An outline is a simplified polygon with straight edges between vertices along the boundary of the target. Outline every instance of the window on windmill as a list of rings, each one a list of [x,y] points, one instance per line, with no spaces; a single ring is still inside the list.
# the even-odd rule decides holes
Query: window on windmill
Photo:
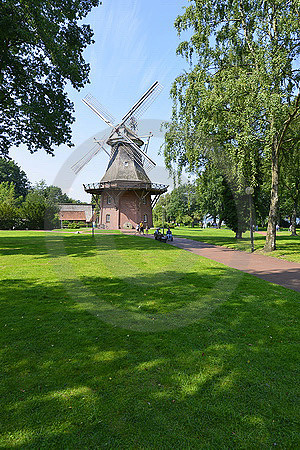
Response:
[[[124,161],[124,166],[127,167],[128,167],[128,161]]]
[[[109,196],[107,196],[107,204],[111,204],[112,202],[112,198]]]
[[[146,196],[145,198],[144,196],[142,201],[145,206],[146,203]]]
[[[147,214],[144,214],[144,222],[146,222],[147,224],[148,220]]]
[[[106,217],[106,223],[109,223],[110,221],[110,214],[107,214]]]

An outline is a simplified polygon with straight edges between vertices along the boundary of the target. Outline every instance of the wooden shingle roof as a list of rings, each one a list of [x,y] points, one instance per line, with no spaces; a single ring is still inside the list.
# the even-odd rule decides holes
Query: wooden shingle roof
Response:
[[[59,219],[62,220],[71,220],[69,221],[75,220],[86,221],[86,215],[84,211],[60,211],[59,214]]]

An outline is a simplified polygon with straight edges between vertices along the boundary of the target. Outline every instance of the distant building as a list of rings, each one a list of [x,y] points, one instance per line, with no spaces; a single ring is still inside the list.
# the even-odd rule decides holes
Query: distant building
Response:
[[[93,213],[92,204],[86,204],[82,203],[80,204],[59,204],[59,218],[61,222],[65,221],[72,222],[85,222],[87,225],[93,221]]]

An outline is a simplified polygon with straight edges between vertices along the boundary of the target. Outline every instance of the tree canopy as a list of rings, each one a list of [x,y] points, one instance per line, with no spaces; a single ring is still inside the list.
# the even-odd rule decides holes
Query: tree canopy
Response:
[[[73,114],[73,106],[65,91],[66,82],[78,90],[88,81],[89,65],[84,61],[83,52],[87,45],[93,43],[90,25],[78,24],[93,8],[99,4],[99,0],[54,0],[50,1],[28,0],[1,0],[0,5],[0,154],[7,155],[10,147],[25,144],[31,152],[43,149],[48,153],[53,154],[53,145],[67,144],[71,145],[71,125],[74,120]]]
[[[14,194],[18,197],[20,196],[25,197],[30,186],[30,183],[24,171],[12,160],[8,160],[0,157],[0,183],[6,182],[13,183],[14,187]]]
[[[173,118],[166,135],[165,157],[169,168],[175,160],[180,169],[185,166],[190,170],[197,171],[212,157],[226,177],[229,185],[242,197],[246,186],[258,187],[260,178],[259,172],[264,158],[270,173],[270,206],[268,228],[265,250],[275,250],[276,224],[278,216],[279,165],[281,153],[287,148],[289,138],[288,129],[298,120],[300,112],[300,100],[299,91],[300,73],[295,63],[300,51],[299,2],[276,0],[238,0],[224,1],[192,0],[182,16],[178,17],[175,24],[179,34],[189,30],[191,38],[180,43],[176,52],[190,61],[192,69],[176,78],[171,93],[174,100]]]
[[[154,219],[156,226],[161,226],[165,223],[178,222],[193,225],[194,222],[202,219],[202,213],[199,204],[199,197],[197,194],[197,187],[195,183],[186,183],[188,184],[183,184],[174,189],[171,193],[166,194],[160,198],[153,212]]]
[[[0,229],[9,229],[15,226],[18,218],[18,200],[15,195],[15,189],[14,184],[7,181],[3,182],[0,182]]]

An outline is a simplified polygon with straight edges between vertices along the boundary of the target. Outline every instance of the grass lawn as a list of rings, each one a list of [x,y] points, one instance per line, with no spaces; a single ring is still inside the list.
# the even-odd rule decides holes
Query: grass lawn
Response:
[[[84,234],[9,231],[0,233],[1,275],[0,293],[1,367],[0,447],[29,449],[52,448],[170,449],[185,448],[221,449],[242,448],[268,449],[272,448],[295,449],[300,447],[299,424],[299,306],[300,294],[275,285],[168,245],[146,238],[116,234],[90,236]]]
[[[179,227],[172,230],[174,236],[179,236],[212,244],[249,252],[251,251],[250,232],[244,232],[242,240],[236,240],[234,231],[224,228],[219,229],[209,228],[203,229],[199,228],[183,227]],[[300,236],[291,236],[290,231],[281,231],[277,233],[277,250],[271,253],[264,253],[263,249],[265,242],[265,236],[255,232],[254,235],[254,249],[259,253],[266,254],[269,256],[280,258],[292,261],[300,262]]]

